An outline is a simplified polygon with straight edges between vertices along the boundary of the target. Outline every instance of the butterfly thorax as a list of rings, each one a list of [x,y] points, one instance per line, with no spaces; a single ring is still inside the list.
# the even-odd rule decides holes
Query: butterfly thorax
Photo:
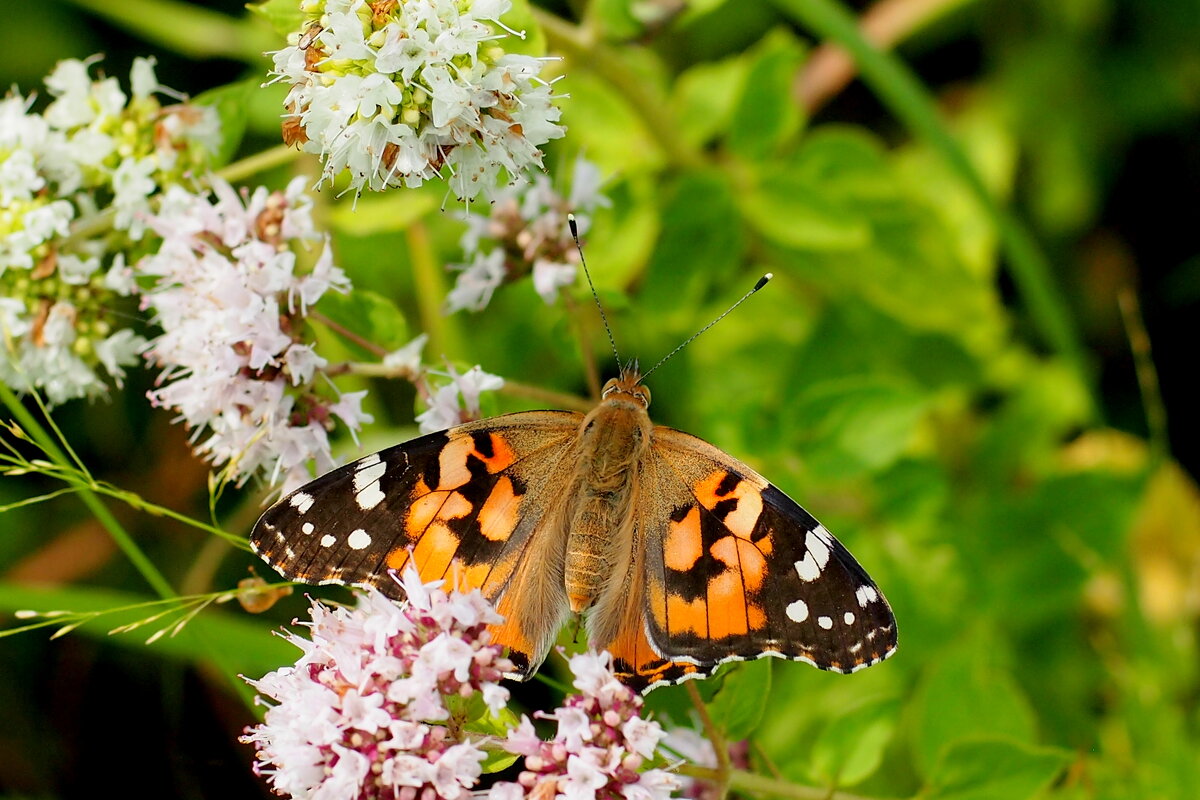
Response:
[[[630,569],[638,471],[651,439],[652,425],[647,412],[650,396],[646,387],[638,385],[636,374],[623,373],[621,377],[607,382],[600,404],[582,421],[579,431],[579,454],[565,520],[568,532],[564,569],[565,586],[573,612],[579,613],[593,605],[601,588],[611,582],[614,571]]]

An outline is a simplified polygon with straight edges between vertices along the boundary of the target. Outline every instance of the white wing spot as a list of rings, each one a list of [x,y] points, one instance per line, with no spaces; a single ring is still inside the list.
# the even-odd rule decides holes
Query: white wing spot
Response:
[[[815,580],[821,575],[821,568],[816,562],[811,551],[806,554],[802,560],[795,562],[794,565],[801,580],[808,582]]]
[[[833,626],[833,621],[831,617],[825,616],[820,616],[817,620],[818,625],[822,628],[826,630],[830,630]]]
[[[303,515],[310,509],[314,502],[314,498],[309,494],[302,492],[298,492],[290,498],[290,505],[297,510],[299,514]]]
[[[364,511],[373,509],[377,506],[385,499],[385,495],[380,488],[377,480],[357,493],[356,498],[358,506]]]
[[[359,469],[367,468],[381,461],[380,454],[377,452],[364,457],[357,462],[356,465]]]
[[[854,613],[849,611],[845,613],[843,618],[846,625],[850,625],[854,623],[855,617]]]
[[[815,530],[808,532],[805,539],[805,547],[813,557],[819,569],[823,569],[829,561],[830,551],[828,544],[830,538],[828,533],[822,526],[818,526]]]
[[[865,608],[871,602],[877,601],[879,596],[876,590],[871,585],[863,585],[858,588],[855,593],[859,606]]]
[[[786,606],[786,613],[789,619],[797,623],[805,621],[809,615],[809,610],[807,604],[802,600],[797,600]]]
[[[354,530],[347,539],[347,543],[349,547],[355,550],[360,550],[365,548],[371,544],[371,536],[362,528]]]
[[[848,649],[850,653],[858,653],[863,647],[863,642],[858,642],[853,645],[851,645]]]
[[[334,544],[336,540],[334,536],[326,534],[320,541],[320,545],[323,547],[330,547]]]
[[[311,535],[315,529],[313,523],[309,522],[305,522],[302,526],[301,531],[306,535]]]
[[[381,462],[377,462],[360,468],[354,473],[353,483],[355,492],[360,492],[366,486],[377,483],[386,471],[387,465]]]

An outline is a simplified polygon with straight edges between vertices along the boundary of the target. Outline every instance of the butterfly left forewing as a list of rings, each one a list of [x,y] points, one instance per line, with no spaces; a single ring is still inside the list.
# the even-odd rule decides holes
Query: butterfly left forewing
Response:
[[[282,499],[263,514],[250,536],[253,549],[286,578],[302,582],[370,585],[395,598],[403,592],[389,572],[413,564],[424,581],[443,580],[459,590],[479,589],[507,618],[493,633],[494,640],[509,647],[521,677],[526,677],[542,659],[566,612],[560,567],[553,555],[562,548],[553,520],[558,499],[555,476],[573,464],[579,413],[539,411],[518,413],[471,423],[422,437],[376,453],[320,477]]]
[[[709,673],[722,662],[771,655],[805,661],[823,669],[849,673],[882,660],[895,651],[896,623],[884,596],[849,552],[801,507],[744,464],[695,437],[660,426],[654,430],[654,445],[642,492],[647,513],[643,515],[645,590],[643,595],[646,638],[663,663],[647,660],[631,673],[651,685]]]

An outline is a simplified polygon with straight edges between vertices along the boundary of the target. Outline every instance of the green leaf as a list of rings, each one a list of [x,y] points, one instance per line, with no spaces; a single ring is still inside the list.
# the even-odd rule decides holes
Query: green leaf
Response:
[[[906,382],[877,375],[860,375],[815,382],[803,390],[790,407],[788,422],[807,443],[799,445],[814,470],[846,474],[862,469],[880,470],[894,462],[906,449],[928,402],[926,395]]]
[[[770,693],[771,681],[771,659],[767,658],[740,664],[726,674],[722,685],[709,706],[709,711],[713,718],[724,730],[729,741],[738,741],[748,738],[754,731],[761,720]]]
[[[524,33],[523,37],[510,35],[499,41],[505,52],[536,56],[546,55],[547,47],[545,36],[534,15],[529,0],[512,0],[512,8],[502,16],[501,21],[504,25],[518,33]]]
[[[635,17],[631,7],[633,0],[596,0],[589,10],[599,24],[605,40],[614,41],[628,40],[639,36],[644,29],[642,23]]]
[[[733,123],[729,139],[730,148],[745,159],[756,160],[776,153],[800,130],[801,118],[800,107],[793,96],[793,84],[802,58],[803,48],[790,32],[779,29],[763,39],[746,75],[733,115]]]
[[[299,0],[265,0],[265,2],[248,4],[247,9],[267,20],[271,26],[281,38],[285,38],[292,33],[300,33],[305,16],[301,10]]]
[[[814,744],[809,766],[813,779],[824,786],[852,786],[862,781],[874,773],[882,762],[885,748],[891,742],[895,728],[899,704],[892,700],[883,700],[863,705],[831,720],[822,730]]]
[[[694,147],[700,147],[728,131],[732,122],[739,89],[745,82],[750,65],[746,57],[736,57],[713,63],[703,62],[692,66],[681,73],[673,85],[672,105],[674,118],[680,123],[679,135]]]
[[[663,203],[661,233],[649,265],[640,303],[646,307],[658,309],[660,334],[663,320],[692,323],[694,307],[702,301],[710,281],[720,276],[731,274],[739,263],[744,245],[742,232],[737,224],[731,189],[722,176],[714,172],[695,172],[684,174],[667,193]]]
[[[927,776],[933,776],[949,750],[963,740],[984,736],[1005,737],[1017,742],[1032,742],[1037,731],[1034,711],[1008,671],[990,662],[990,653],[980,641],[972,640],[945,654],[934,664],[921,685],[915,702],[914,717],[915,734],[914,739],[915,760],[918,770]],[[985,633],[975,638],[981,640]]]
[[[463,728],[469,732],[504,739],[512,728],[515,728],[519,721],[518,715],[507,707],[503,707],[498,714],[493,714],[483,700],[481,693],[476,692],[464,701],[462,697],[447,697],[446,701],[451,712],[457,716],[461,714],[467,721]],[[498,772],[512,765],[519,758],[505,750],[487,750],[487,755],[482,765],[482,771],[486,774]]]
[[[192,99],[195,104],[213,108],[219,117],[221,142],[217,152],[213,155],[209,166],[216,168],[229,163],[237,151],[245,134],[247,123],[247,107],[254,93],[258,91],[261,83],[260,77],[232,83],[209,90]]]
[[[864,211],[853,204],[840,201],[825,188],[781,164],[765,163],[761,180],[739,198],[741,211],[747,223],[768,239],[781,246],[801,250],[858,250],[872,244],[872,232],[870,222]]]
[[[1071,752],[1056,748],[1041,748],[1002,739],[979,738],[957,742],[947,750],[932,773],[923,797],[927,800],[1023,800],[1034,797],[1047,787],[1072,759]]]
[[[375,292],[363,289],[353,289],[347,295],[329,291],[318,303],[318,310],[330,320],[350,332],[388,351],[397,349],[409,340],[408,330],[404,315],[392,301]],[[377,354],[371,352],[351,340],[342,339],[364,357],[376,358]]]

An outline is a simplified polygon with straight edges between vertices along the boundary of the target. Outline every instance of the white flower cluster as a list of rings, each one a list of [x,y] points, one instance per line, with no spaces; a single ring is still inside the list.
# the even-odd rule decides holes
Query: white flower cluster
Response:
[[[480,417],[482,413],[480,405],[482,391],[498,391],[504,384],[503,378],[486,372],[477,365],[464,373],[459,373],[452,367],[448,367],[450,382],[431,392],[428,398],[428,408],[416,418],[421,433],[429,433],[445,429]]]
[[[557,191],[545,175],[537,175],[533,182],[521,187],[508,187],[497,194],[488,214],[466,213],[468,228],[461,243],[469,262],[450,266],[459,272],[455,286],[446,298],[445,313],[465,309],[480,311],[489,303],[493,293],[501,284],[531,274],[535,289],[548,305],[557,301],[560,289],[575,284],[579,256],[568,228],[567,216],[574,214],[581,235],[589,229],[593,212],[597,207],[609,205],[609,199],[600,193],[601,175],[597,166],[580,157],[574,167],[570,193],[565,197]]]
[[[143,340],[127,327],[118,327],[120,299],[138,289],[126,265],[144,230],[143,216],[158,189],[202,168],[219,143],[219,122],[213,110],[186,104],[162,106],[155,94],[173,94],[158,84],[152,59],[135,59],[128,97],[115,78],[92,79],[90,70],[96,59],[61,61],[45,81],[51,101],[42,113],[32,113],[34,98],[12,93],[0,103],[0,380],[21,391],[41,390],[51,404],[107,392],[107,380],[120,385],[125,367],[135,363]]]
[[[249,729],[242,740],[258,748],[256,771],[267,776],[276,792],[298,798],[388,798],[392,800],[469,800],[486,754],[473,741],[456,739],[445,726],[430,724],[449,720],[446,697],[469,697],[478,692],[494,714],[508,702],[508,692],[497,683],[513,666],[488,639],[486,626],[503,621],[477,590],[468,594],[441,591],[440,582],[424,585],[410,566],[400,578],[408,602],[398,605],[373,588],[365,590],[356,608],[328,608],[317,601],[312,606],[311,641],[290,634],[287,638],[304,652],[297,663],[249,683],[274,702],[262,724]]]
[[[664,733],[658,723],[641,718],[642,698],[615,678],[608,653],[583,653],[569,659],[579,694],[569,696],[561,707],[543,717],[557,722],[557,732],[550,742],[540,740],[526,716],[508,736],[504,748],[525,758],[523,771],[515,783],[499,782],[490,789],[489,800],[523,800],[527,798],[560,798],[564,800],[665,800],[681,785],[675,775],[662,769],[642,769],[655,756]]]
[[[311,479],[310,461],[319,473],[334,467],[327,434],[338,418],[353,432],[372,419],[361,411],[362,391],[338,396],[328,381],[318,382],[327,361],[315,352],[306,321],[308,310],[327,290],[348,291],[351,283],[333,261],[328,242],[312,227],[310,198],[304,191],[304,178],[296,178],[283,193],[260,189],[241,195],[226,183],[213,179],[211,194],[194,195],[179,187],[170,188],[149,224],[162,239],[160,250],[139,262],[139,271],[158,280],[143,298],[143,305],[151,309],[164,332],[151,342],[146,357],[161,368],[160,387],[148,394],[153,404],[175,409],[197,438],[207,429],[209,435],[196,449],[216,465],[227,465],[229,475],[240,483],[260,469],[272,484],[282,480],[285,492]],[[324,243],[314,263],[302,269],[299,256],[312,243]]]
[[[431,370],[422,364],[421,353],[428,339],[427,334],[421,334],[410,342],[383,358],[383,365],[394,375],[411,381],[416,387],[427,408],[415,418],[421,433],[431,433],[445,429],[481,417],[481,392],[499,390],[504,384],[503,378],[483,371],[479,364],[460,374],[452,365],[444,372]],[[436,377],[439,384],[435,389],[430,377]]]
[[[289,46],[275,53],[272,74],[292,85],[285,102],[284,140],[323,157],[324,179],[331,181],[347,169],[354,192],[397,186],[415,187],[446,172],[452,192],[467,200],[494,189],[502,169],[510,181],[521,180],[525,169],[541,165],[541,145],[564,134],[548,83],[537,78],[542,64],[537,58],[505,52],[492,25],[512,6],[509,0],[304,0],[300,6],[306,18],[302,30],[289,35]]]

